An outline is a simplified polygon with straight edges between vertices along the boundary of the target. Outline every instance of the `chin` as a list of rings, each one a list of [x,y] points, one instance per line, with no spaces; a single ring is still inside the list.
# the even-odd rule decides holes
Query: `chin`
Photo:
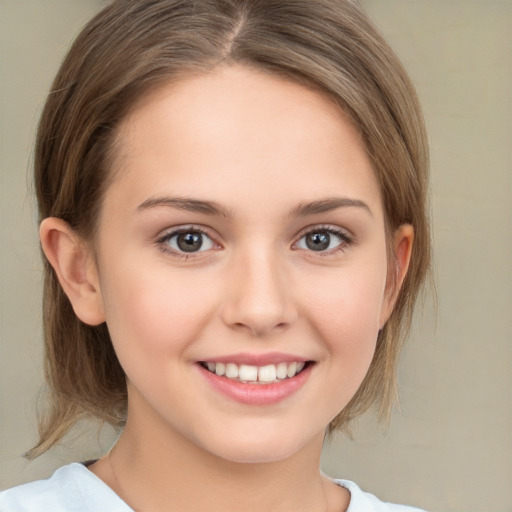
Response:
[[[222,450],[215,454],[219,457],[224,459],[230,462],[244,464],[260,464],[280,462],[293,456],[297,452],[294,450],[284,450],[282,449],[278,451],[269,449],[267,447],[255,449],[252,447],[238,446],[228,450]]]
[[[210,438],[205,449],[214,455],[225,460],[236,463],[255,464],[272,463],[282,461],[291,458],[303,450],[314,441],[318,440],[320,449],[323,441],[323,432],[318,436],[311,437],[294,435],[292,432],[280,432],[275,429],[268,429],[266,435],[254,430],[242,433],[238,432],[232,436],[223,436],[223,439],[218,439]]]

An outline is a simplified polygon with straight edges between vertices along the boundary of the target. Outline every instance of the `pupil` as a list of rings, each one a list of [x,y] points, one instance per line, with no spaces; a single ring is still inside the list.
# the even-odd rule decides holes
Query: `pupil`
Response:
[[[177,244],[180,249],[185,252],[194,252],[200,249],[203,243],[202,239],[202,235],[199,233],[184,233],[179,235],[177,240]]]
[[[324,250],[328,248],[330,243],[330,235],[327,233],[313,233],[315,234],[308,235],[306,239],[306,244],[308,248],[314,251],[319,251]]]

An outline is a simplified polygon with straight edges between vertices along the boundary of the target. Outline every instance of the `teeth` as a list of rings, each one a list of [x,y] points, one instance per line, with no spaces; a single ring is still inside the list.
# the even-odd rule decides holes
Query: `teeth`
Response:
[[[274,365],[266,365],[268,366],[260,367],[258,370],[258,380],[261,382],[271,382],[275,380],[276,378],[276,366]]]
[[[279,363],[276,368],[276,375],[278,379],[285,379],[287,376],[287,369],[288,365],[285,363]]]
[[[226,366],[226,370],[225,374],[227,378],[232,378],[230,379],[238,378],[239,376],[239,370],[237,365],[236,364],[228,363]]]
[[[305,368],[305,362],[279,363],[276,365],[272,364],[260,367],[249,365],[238,365],[234,363],[222,363],[208,362],[204,364],[210,372],[217,374],[219,376],[224,376],[229,379],[238,380],[244,382],[252,382],[267,383],[278,382],[287,378],[293,377]]]
[[[242,365],[240,365],[239,370],[239,379],[243,381],[256,381],[257,379],[258,371],[258,367],[254,366]]]
[[[287,376],[289,377],[293,377],[297,372],[297,363],[291,363],[288,367],[287,372]]]

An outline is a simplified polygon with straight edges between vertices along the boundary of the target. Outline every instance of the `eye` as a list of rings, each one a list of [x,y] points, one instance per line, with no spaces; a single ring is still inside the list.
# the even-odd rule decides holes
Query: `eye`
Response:
[[[338,250],[342,250],[351,243],[350,237],[342,231],[330,227],[328,228],[319,228],[309,231],[300,238],[296,245],[297,248],[316,252],[335,252]]]
[[[169,233],[159,240],[158,243],[166,250],[171,250],[172,252],[189,254],[207,251],[213,249],[215,245],[212,239],[204,232],[196,228],[192,229],[188,228]]]

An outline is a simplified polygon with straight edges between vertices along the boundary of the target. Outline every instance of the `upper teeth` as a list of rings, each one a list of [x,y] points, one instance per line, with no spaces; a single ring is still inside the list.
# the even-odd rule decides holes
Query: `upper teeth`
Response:
[[[267,383],[293,377],[304,368],[306,362],[299,362],[272,364],[264,366],[238,365],[234,363],[223,363],[207,362],[206,365],[209,371],[220,376],[224,376],[230,379],[234,379],[246,382],[260,382]]]

